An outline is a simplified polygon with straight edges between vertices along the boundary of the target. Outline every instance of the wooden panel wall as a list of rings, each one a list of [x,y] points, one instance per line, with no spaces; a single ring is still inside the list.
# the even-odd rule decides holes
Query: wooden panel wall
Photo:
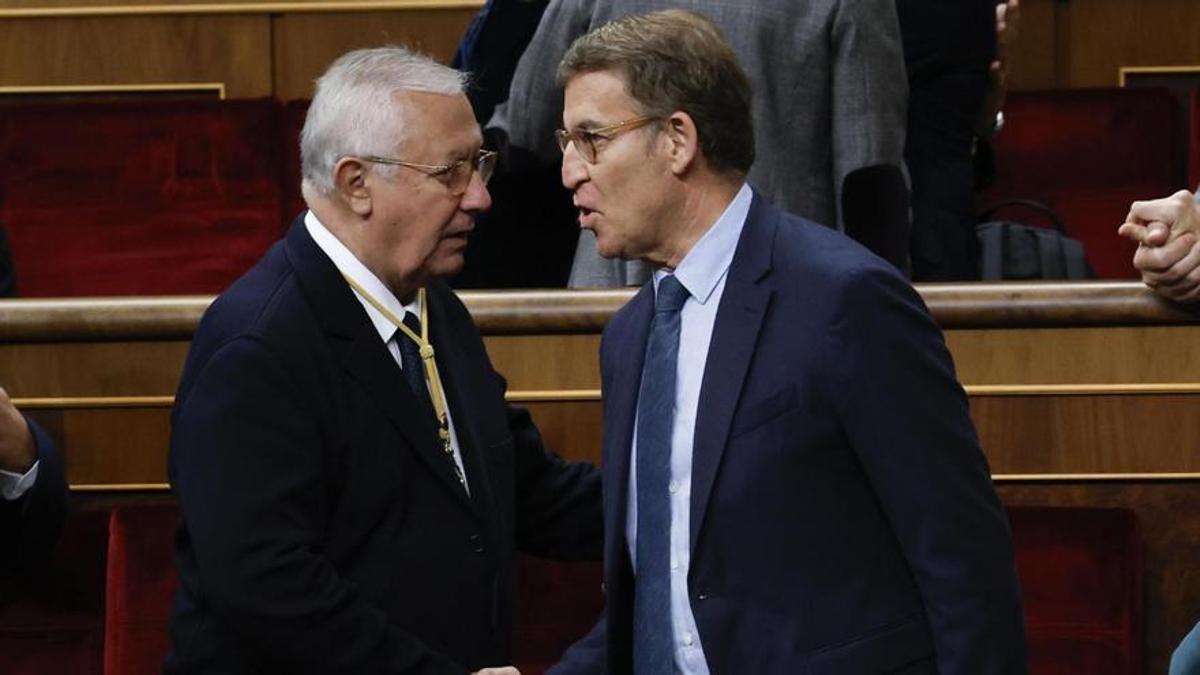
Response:
[[[1110,87],[1119,85],[1119,69],[1123,66],[1163,66],[1200,65],[1200,3],[1186,0],[1022,0],[1021,28],[1011,73],[1013,89]]]
[[[477,0],[454,2],[399,0],[372,3],[320,2],[257,3],[243,0],[206,5],[203,9],[188,9],[188,3],[150,5],[148,0],[118,3],[83,0],[4,0],[0,5],[0,87],[31,87],[92,85],[101,88],[119,85],[222,83],[228,98],[276,97],[282,100],[311,97],[312,83],[335,57],[351,49],[395,43],[409,44],[448,64],[471,18],[482,3]]]

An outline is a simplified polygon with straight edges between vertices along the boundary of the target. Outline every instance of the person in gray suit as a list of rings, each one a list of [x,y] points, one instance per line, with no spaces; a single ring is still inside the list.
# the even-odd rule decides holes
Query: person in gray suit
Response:
[[[576,38],[621,16],[679,6],[709,16],[733,46],[754,88],[753,114],[758,132],[755,149],[758,160],[749,173],[749,181],[767,200],[786,210],[822,224],[843,227],[842,205],[875,199],[871,181],[851,181],[865,197],[841,193],[845,179],[859,169],[881,166],[895,167],[896,183],[900,181],[906,122],[907,82],[895,0],[762,0],[737,4],[713,0],[552,0],[514,75],[507,104],[499,106],[488,127],[505,132],[510,146],[533,152],[548,162],[559,161],[553,130],[561,125],[563,91],[554,81],[558,63]],[[594,234],[581,232],[569,283],[572,288],[642,284],[649,278],[649,268],[640,261],[603,260],[597,253]],[[876,235],[895,243],[889,248],[907,251],[907,203],[902,199],[898,208],[906,213],[883,216],[891,231]]]

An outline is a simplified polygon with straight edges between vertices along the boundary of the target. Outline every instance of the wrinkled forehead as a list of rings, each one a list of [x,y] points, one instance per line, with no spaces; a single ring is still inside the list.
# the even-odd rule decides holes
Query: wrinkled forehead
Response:
[[[447,94],[405,90],[396,92],[393,96],[399,106],[405,148],[435,148],[458,155],[464,155],[475,151],[481,146],[482,136],[469,101],[463,93]]]
[[[583,72],[567,81],[564,97],[563,124],[566,129],[603,126],[640,115],[640,107],[629,93],[624,74],[616,69]]]

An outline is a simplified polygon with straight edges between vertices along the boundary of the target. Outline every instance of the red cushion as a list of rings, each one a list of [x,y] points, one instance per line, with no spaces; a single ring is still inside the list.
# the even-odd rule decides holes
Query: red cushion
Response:
[[[0,673],[7,675],[42,675],[61,673],[88,675],[101,673],[104,609],[104,577],[108,514],[103,511],[88,510],[71,514],[57,547],[43,573],[31,579],[0,578]]]
[[[281,222],[289,222],[307,208],[301,193],[301,173],[300,138],[309,104],[309,100],[294,100],[283,105],[280,127],[280,145],[279,156],[282,162],[283,183],[282,188],[283,212]]]
[[[559,660],[565,649],[588,632],[595,624],[604,606],[602,587],[603,569],[599,562],[565,563],[545,560],[522,554],[517,558],[517,590],[513,648],[514,663],[523,675],[539,675]]]
[[[981,207],[1017,197],[1045,202],[1062,217],[1069,235],[1082,241],[1089,260],[1101,278],[1136,278],[1131,262],[1134,245],[1114,234],[1134,200],[1162,197],[1175,191],[1171,170],[1175,101],[1166,90],[1155,88],[1011,92],[1005,109],[1006,127],[996,138],[996,183],[979,197]]]
[[[1142,539],[1136,514],[1131,509],[1055,507],[1010,507],[1008,512],[1013,531],[1027,627],[1032,673],[1045,674],[1133,675],[1142,671]]]
[[[167,628],[172,599],[177,585],[173,559],[173,540],[179,511],[174,504],[117,507],[111,514],[108,554],[104,664],[107,675],[149,675],[160,673],[169,645]]]
[[[8,228],[20,294],[28,296],[218,293],[257,260],[281,232],[280,161],[277,145],[278,105],[270,100],[236,101],[156,101],[12,105],[0,110],[0,175],[4,176],[0,219]]]

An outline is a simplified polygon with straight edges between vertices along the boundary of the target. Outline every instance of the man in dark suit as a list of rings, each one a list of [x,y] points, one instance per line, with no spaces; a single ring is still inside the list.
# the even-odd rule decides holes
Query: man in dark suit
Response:
[[[774,208],[744,182],[754,157],[749,84],[719,31],[699,15],[675,10],[622,19],[576,41],[558,69],[565,88],[562,177],[603,255],[646,260],[659,268],[651,281],[611,320],[603,336],[606,621],[565,656],[556,673],[672,673],[1021,673],[1027,670],[1021,608],[1010,533],[941,334],[916,293],[894,268],[842,235]]]
[[[510,664],[513,546],[550,557],[599,558],[602,526],[598,473],[588,465],[568,465],[544,449],[527,413],[505,407],[503,379],[494,371],[466,308],[438,278],[456,271],[475,215],[489,206],[490,153],[484,152],[460,74],[399,47],[347,53],[320,80],[302,132],[303,190],[310,209],[256,266],[215,301],[200,324],[187,359],[174,412],[169,474],[183,514],[176,547],[180,586],[171,623],[172,650],[165,669],[170,673],[515,673]]]
[[[52,549],[65,522],[68,502],[68,491],[57,449],[43,430],[18,411],[4,389],[0,387],[0,539],[6,542],[4,555],[0,555],[0,570],[11,573],[28,572],[44,561]]]

